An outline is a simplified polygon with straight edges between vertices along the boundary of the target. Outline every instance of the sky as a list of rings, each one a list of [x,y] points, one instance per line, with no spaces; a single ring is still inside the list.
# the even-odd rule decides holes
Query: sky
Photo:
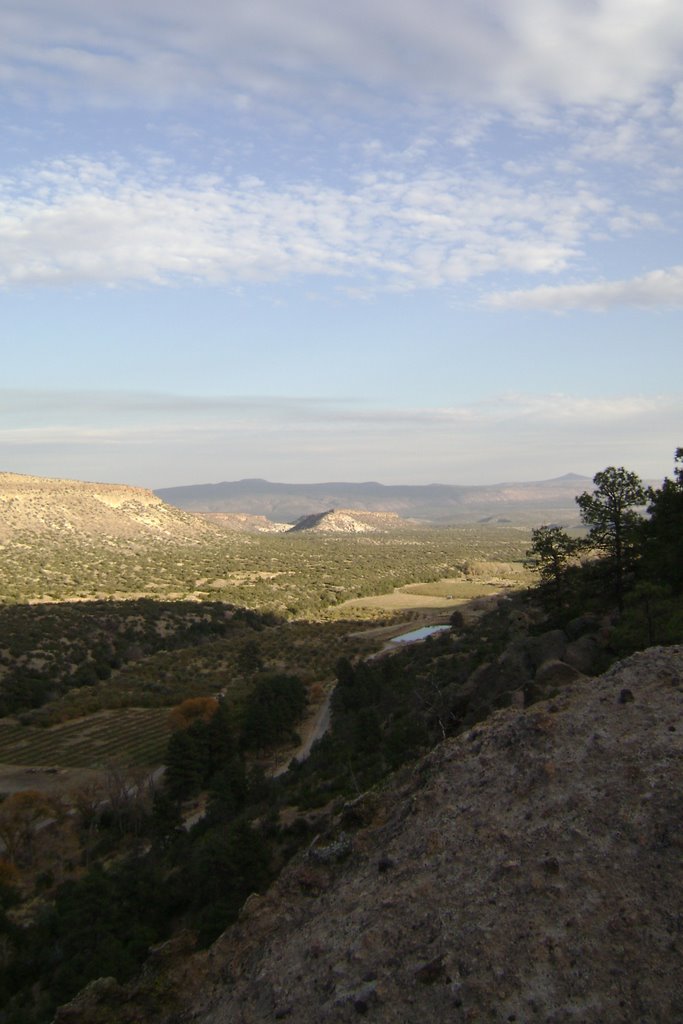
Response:
[[[383,483],[488,483],[594,473],[608,465],[624,465],[651,480],[672,472],[674,449],[683,444],[683,23],[679,0],[234,0],[0,0],[0,470],[159,487],[256,477],[289,482],[376,480]]]

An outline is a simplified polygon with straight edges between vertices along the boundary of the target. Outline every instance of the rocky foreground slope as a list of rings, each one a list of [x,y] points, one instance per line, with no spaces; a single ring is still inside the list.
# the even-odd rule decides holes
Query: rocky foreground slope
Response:
[[[383,786],[351,803],[282,874],[267,895],[250,897],[240,920],[207,951],[183,960],[180,938],[159,949],[138,986],[125,991],[112,980],[99,980],[57,1015],[60,1024],[95,1021],[236,1024],[347,1022],[363,1017],[385,1024],[436,1022],[517,1022],[521,1024],[657,1024],[683,1019],[683,646],[638,653],[597,678],[577,682],[558,696],[524,710],[506,709],[445,744]]]

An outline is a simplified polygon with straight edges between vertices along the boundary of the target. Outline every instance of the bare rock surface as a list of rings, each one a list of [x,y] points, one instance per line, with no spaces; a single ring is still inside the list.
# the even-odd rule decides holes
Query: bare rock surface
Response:
[[[516,1022],[523,1024],[661,1024],[683,1020],[683,666],[683,646],[637,653],[598,678],[577,680],[552,699],[523,710],[505,709],[443,745],[362,799],[307,851],[293,860],[267,894],[249,899],[240,920],[209,949],[117,1002],[117,1012],[59,1018],[69,1020],[138,1020],[206,1024],[259,1024],[282,1020],[305,1024],[342,1024],[362,1017],[385,1024]],[[165,988],[172,1002],[158,996]]]

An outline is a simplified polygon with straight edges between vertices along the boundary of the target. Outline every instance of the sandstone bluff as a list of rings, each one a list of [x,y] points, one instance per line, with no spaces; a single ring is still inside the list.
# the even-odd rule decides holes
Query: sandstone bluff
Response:
[[[265,895],[249,899],[240,919],[207,951],[184,957],[182,936],[158,949],[138,984],[126,990],[102,978],[56,1015],[60,1024],[147,1021],[168,1024],[260,1024],[283,1020],[298,1024],[339,1023],[365,1018],[385,1024],[504,1022],[520,1024],[652,1024],[683,1019],[683,646],[637,653],[598,678],[576,682],[553,698],[524,710],[506,709],[444,744],[381,787],[346,806]]]
[[[10,473],[0,473],[0,543],[27,537],[43,541],[89,537],[97,538],[194,540],[213,535],[216,529],[199,518],[166,504],[150,490],[126,485],[84,482],[69,479],[47,478]]]

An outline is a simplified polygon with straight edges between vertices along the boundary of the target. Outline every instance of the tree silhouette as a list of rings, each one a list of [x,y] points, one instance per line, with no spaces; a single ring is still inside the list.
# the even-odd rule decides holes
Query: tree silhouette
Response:
[[[683,591],[683,448],[676,448],[674,479],[666,478],[661,488],[648,490],[648,510],[649,519],[643,524],[643,553],[648,576],[660,583],[668,584],[677,595]]]
[[[592,494],[585,492],[576,498],[583,522],[591,527],[587,538],[592,545],[606,554],[612,567],[619,610],[623,610],[624,574],[632,562],[637,546],[641,517],[635,509],[646,504],[647,490],[638,476],[622,467],[607,467],[592,478],[596,488]]]
[[[564,587],[564,581],[568,566],[580,547],[580,542],[570,536],[558,526],[544,525],[533,530],[531,535],[532,545],[527,554],[535,560],[534,568],[539,574],[542,582],[550,587],[554,593],[556,602],[561,603]]]

